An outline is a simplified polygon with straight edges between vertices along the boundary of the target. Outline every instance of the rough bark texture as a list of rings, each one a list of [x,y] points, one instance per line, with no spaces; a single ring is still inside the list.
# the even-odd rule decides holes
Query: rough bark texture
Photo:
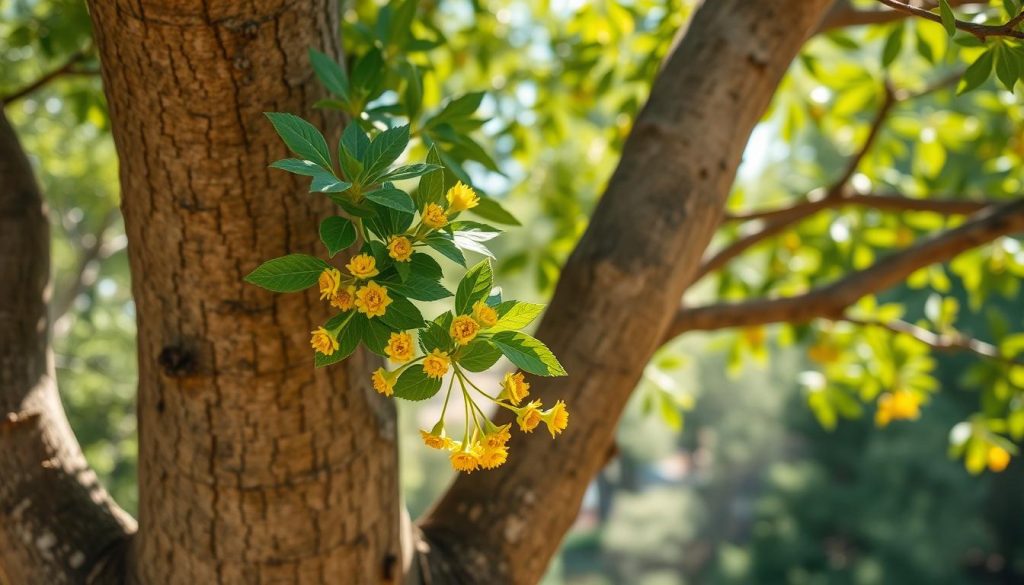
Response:
[[[134,530],[134,521],[114,505],[86,463],[60,403],[49,344],[47,306],[49,291],[49,229],[45,207],[28,161],[11,126],[0,109],[0,552],[0,584],[45,583],[117,582],[122,573],[121,554],[129,534]]]
[[[461,477],[422,525],[429,543],[449,563],[433,562],[439,582],[535,584],[575,516],[588,482],[607,460],[617,420],[698,265],[700,258],[721,218],[723,207],[749,134],[767,106],[788,65],[830,4],[829,0],[777,0],[769,2],[713,0],[698,10],[688,32],[671,52],[625,147],[623,156],[581,242],[564,269],[557,291],[538,333],[562,359],[570,376],[567,380],[533,380],[535,395],[548,403],[564,397],[572,413],[569,430],[554,443],[542,432],[512,441],[510,462],[498,470]]]
[[[317,222],[331,208],[325,198],[306,195],[301,182],[266,165],[288,154],[262,112],[284,110],[324,122],[308,109],[321,95],[305,54],[310,46],[338,55],[337,1],[331,0],[95,0],[90,2],[121,170],[123,204],[138,321],[140,454],[140,531],[133,550],[133,578],[146,584],[277,583],[387,583],[398,577],[400,523],[393,407],[374,393],[368,383],[369,359],[362,355],[326,370],[313,370],[308,332],[327,316],[315,294],[274,295],[242,282],[243,276],[268,258],[296,252],[318,253]]]

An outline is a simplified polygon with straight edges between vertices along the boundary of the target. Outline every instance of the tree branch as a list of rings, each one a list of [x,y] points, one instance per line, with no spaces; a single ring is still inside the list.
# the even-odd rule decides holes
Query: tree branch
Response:
[[[839,199],[827,199],[805,200],[786,207],[774,209],[726,215],[725,221],[745,222],[750,221],[775,221],[797,217],[805,217],[808,211],[803,208],[810,207],[811,213],[827,209],[832,209],[847,206],[857,206],[886,211],[898,212],[907,211],[924,211],[947,215],[968,215],[1005,201],[992,199],[972,200],[959,200],[950,198],[930,199],[913,198],[901,195],[885,194],[860,194],[854,193]]]
[[[47,305],[49,286],[49,230],[44,205],[28,161],[10,124],[0,108],[0,282],[18,283],[0,296],[0,512],[0,573],[13,583],[115,583],[123,577],[122,554],[136,524],[117,507],[90,471],[61,406],[48,337]]]
[[[736,240],[706,260],[702,265],[695,278],[695,282],[712,272],[716,271],[758,243],[783,232],[792,225],[824,209],[839,207],[858,197],[849,190],[849,182],[879,136],[890,113],[899,104],[925,96],[950,86],[960,78],[962,72],[956,72],[934,82],[917,92],[893,89],[887,80],[884,85],[884,98],[870,125],[868,135],[861,147],[850,159],[843,172],[826,190],[809,193],[805,201],[783,209],[765,213],[772,221],[759,230]],[[875,201],[860,199],[860,203],[870,203]],[[890,201],[876,201],[880,204],[894,203]]]
[[[54,325],[54,329],[59,332],[64,330],[60,323],[68,312],[74,300],[95,282],[95,273],[90,273],[89,268],[95,262],[108,256],[112,252],[108,248],[108,232],[121,214],[115,206],[103,218],[100,225],[91,235],[91,241],[83,244],[74,268],[72,275],[63,291],[55,296],[54,300],[51,304],[50,318]]]
[[[885,329],[894,333],[907,335],[922,343],[940,351],[964,351],[972,353],[983,358],[1011,365],[1023,365],[1020,361],[1002,354],[997,347],[991,344],[959,333],[947,334],[936,333],[906,321],[898,320],[888,322],[862,319],[848,316],[844,316],[841,320],[856,325],[867,327],[877,327]]]
[[[679,309],[665,337],[664,342],[690,330],[714,330],[726,328],[751,326],[782,322],[802,323],[817,318],[841,318],[846,309],[863,297],[887,289],[904,280],[915,271],[931,264],[948,261],[963,252],[992,241],[1002,236],[1024,231],[1024,199],[1017,199],[999,206],[981,211],[960,226],[923,240],[916,244],[882,259],[869,268],[852,273],[832,283],[797,296],[773,299],[763,299]]]
[[[887,9],[879,10],[865,10],[856,8],[849,0],[837,0],[833,7],[823,20],[818,29],[818,33],[826,33],[838,29],[852,26],[885,24],[905,19],[910,15],[903,11]],[[979,4],[978,0],[950,0],[950,6],[960,6],[970,4]],[[938,3],[932,2],[927,5],[931,8],[936,8]]]
[[[955,24],[957,29],[973,35],[982,40],[992,36],[1003,36],[1024,39],[1024,32],[1016,30],[1017,25],[1024,19],[1024,10],[1011,20],[1001,25],[990,25],[973,23],[956,19]],[[877,0],[894,9],[941,24],[942,20],[940,15],[924,9],[896,0]]]
[[[4,96],[0,96],[0,107],[8,105],[31,94],[57,78],[70,75],[96,75],[99,71],[92,69],[77,69],[76,65],[89,55],[89,48],[85,48],[74,53],[59,67],[43,75],[26,85]]]

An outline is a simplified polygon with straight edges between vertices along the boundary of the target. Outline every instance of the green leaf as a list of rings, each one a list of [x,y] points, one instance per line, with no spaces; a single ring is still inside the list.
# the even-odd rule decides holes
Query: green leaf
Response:
[[[326,262],[318,258],[302,254],[292,254],[265,262],[245,277],[245,281],[275,292],[296,292],[307,288],[316,284],[322,271],[331,267]]]
[[[483,260],[468,271],[460,282],[456,291],[455,300],[455,314],[463,315],[471,313],[474,304],[485,299],[493,286],[493,273],[489,260]]]
[[[294,174],[310,177],[316,177],[329,173],[313,161],[290,158],[276,161],[270,164],[269,167],[287,171]]]
[[[401,297],[395,297],[387,308],[385,315],[381,318],[389,326],[397,330],[404,330],[417,329],[423,327],[424,321],[422,315],[416,306],[406,299]]]
[[[310,49],[309,54],[312,66],[316,75],[327,90],[333,94],[343,97],[347,101],[349,98],[349,82],[346,74],[343,68],[336,62],[325,54],[314,49]]]
[[[387,181],[400,180],[418,177],[430,172],[444,168],[439,165],[424,163],[417,163],[415,164],[402,166],[390,171],[378,179],[381,181]]]
[[[358,98],[363,105],[374,97],[386,76],[381,73],[386,69],[382,54],[379,49],[373,48],[355,62],[351,72],[350,84],[353,94],[358,93]]]
[[[412,401],[421,401],[432,397],[440,390],[442,383],[441,378],[434,378],[427,376],[422,366],[413,366],[406,369],[399,377],[394,386],[394,397]]]
[[[321,222],[319,230],[321,240],[327,248],[331,258],[339,252],[352,245],[356,239],[356,231],[354,225],[348,220],[339,216],[333,216],[325,219]]]
[[[419,252],[414,252],[409,261],[410,273],[433,280],[440,280],[443,275],[442,269],[435,259],[427,254]]]
[[[419,336],[419,342],[425,353],[429,353],[436,349],[446,351],[452,346],[452,341],[447,331],[448,327],[440,324],[435,321],[427,322],[426,328],[420,331]]]
[[[368,200],[388,208],[407,213],[414,213],[416,209],[411,197],[403,191],[394,187],[394,186],[387,182],[382,188],[367,193],[363,196]]]
[[[386,282],[387,287],[393,290],[397,293],[410,299],[422,301],[431,301],[443,299],[452,296],[452,293],[446,289],[437,281],[419,276],[411,273],[407,280],[403,283]]]
[[[311,183],[310,192],[329,193],[341,193],[346,191],[353,186],[349,183],[341,180],[332,173],[327,173],[325,170],[324,174],[314,177]]]
[[[494,365],[494,364],[502,355],[501,351],[496,348],[492,343],[484,339],[476,339],[469,343],[463,350],[458,360],[458,364],[463,368],[472,372],[480,372],[485,371]]]
[[[313,125],[299,117],[291,114],[269,112],[265,114],[290,150],[301,157],[314,162],[327,170],[331,170],[332,166],[327,144],[325,138]]]
[[[439,167],[438,169],[427,173],[422,176],[420,180],[419,187],[416,193],[416,204],[418,208],[423,209],[429,203],[441,204],[444,200],[445,195],[444,182],[444,172],[440,157],[437,152],[436,147],[432,145],[429,150],[426,159],[427,163]]]
[[[491,340],[498,349],[511,361],[522,370],[539,376],[565,376],[566,372],[552,352],[543,343],[529,335],[520,332],[504,331],[494,335]]]
[[[518,330],[529,325],[540,315],[544,308],[544,305],[515,301],[507,301],[498,306],[497,312],[501,316],[497,322],[489,331],[497,331]]]
[[[370,146],[370,141],[366,134],[361,130],[358,123],[350,122],[344,130],[339,145],[339,155],[341,167],[348,179],[353,180],[359,177],[364,167],[363,161]]]
[[[365,346],[373,352],[379,355],[385,355],[384,350],[392,331],[391,328],[378,317],[372,318],[368,318],[358,312],[353,318],[352,323],[358,325],[362,340]]]
[[[905,28],[902,22],[894,26],[886,41],[882,54],[882,66],[887,67],[893,63],[901,51],[903,43]]]
[[[324,355],[317,351],[314,357],[314,365],[318,368],[340,362],[351,355],[357,347],[361,339],[361,337],[358,332],[353,330],[350,320],[346,326],[338,333],[339,349],[329,356]],[[327,325],[331,322],[329,321],[324,327],[330,329]],[[344,317],[344,315],[339,315],[336,317]]]
[[[434,232],[423,241],[429,246],[448,258],[461,265],[466,266],[465,257],[449,236],[439,232]]]
[[[456,120],[469,117],[478,109],[485,94],[482,92],[473,92],[451,100],[447,103],[441,111],[430,119],[427,123],[427,127],[432,127],[447,121]]]
[[[990,49],[981,54],[966,70],[960,83],[957,94],[960,95],[976,88],[983,84],[989,77],[993,70],[994,52]]]
[[[469,211],[484,219],[497,223],[507,225],[521,225],[517,219],[512,214],[506,210],[495,200],[489,197],[481,196],[478,205]]]
[[[404,152],[409,142],[410,130],[408,125],[404,125],[386,130],[375,137],[368,148],[364,161],[364,170],[362,178],[365,183],[375,182],[380,175]]]
[[[1009,48],[999,45],[999,51],[996,59],[995,70],[998,78],[1008,90],[1012,92],[1020,74],[1017,61]]]
[[[949,4],[948,0],[939,0],[939,6],[941,21],[942,25],[950,37],[954,36],[956,32],[956,19],[952,9]]]

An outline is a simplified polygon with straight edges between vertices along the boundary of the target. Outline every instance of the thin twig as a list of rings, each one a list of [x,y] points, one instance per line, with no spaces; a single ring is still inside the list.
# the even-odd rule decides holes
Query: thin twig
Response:
[[[79,69],[75,67],[78,63],[87,57],[90,49],[86,48],[73,53],[63,65],[41,76],[35,80],[21,88],[16,90],[5,96],[0,97],[0,106],[5,106],[25,97],[41,88],[52,81],[60,77],[70,75],[94,75],[99,72],[94,69]]]
[[[990,25],[973,23],[955,19],[955,25],[957,29],[968,33],[982,40],[994,36],[1005,36],[1024,40],[1024,32],[1016,30],[1016,26],[1024,19],[1024,12],[1022,12],[1003,25]],[[895,0],[877,0],[894,9],[942,24],[942,19],[940,15],[924,9]]]
[[[938,350],[947,351],[966,351],[988,359],[1011,365],[1024,365],[1024,363],[1015,358],[1003,355],[995,345],[958,333],[937,333],[905,321],[897,320],[888,322],[862,319],[847,316],[843,316],[840,320],[856,325],[866,327],[878,327],[899,334],[907,335],[924,344]]]

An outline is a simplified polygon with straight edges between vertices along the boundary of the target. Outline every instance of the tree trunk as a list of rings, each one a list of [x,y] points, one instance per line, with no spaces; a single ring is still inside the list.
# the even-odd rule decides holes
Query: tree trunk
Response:
[[[554,298],[537,333],[561,359],[569,374],[568,382],[549,378],[533,380],[535,395],[548,403],[563,397],[571,410],[570,429],[554,443],[542,433],[512,439],[509,462],[498,470],[461,476],[423,525],[427,538],[445,551],[458,579],[471,584],[491,580],[524,584],[537,582],[573,521],[590,480],[607,461],[617,421],[689,283],[718,224],[743,151],[755,124],[765,111],[785,70],[830,4],[830,0],[714,0],[705,3],[666,60],[623,151],[623,155],[583,237],[564,268]]]
[[[50,348],[47,308],[50,286],[50,237],[46,211],[29,162],[9,122],[0,108],[0,252],[0,282],[5,284],[0,298],[0,496],[0,583],[22,584],[37,583],[54,584],[79,583],[91,576],[94,582],[117,582],[124,564],[118,562],[129,534],[134,530],[134,521],[115,506],[88,466],[61,406]]]
[[[267,166],[288,153],[262,112],[289,111],[323,122],[310,108],[321,95],[306,57],[309,47],[339,54],[336,0],[92,0],[90,6],[120,163],[123,206],[138,322],[140,465],[140,531],[134,550],[134,578],[141,583],[382,583],[397,576],[400,525],[394,409],[370,389],[367,371],[373,361],[363,354],[331,369],[313,370],[308,333],[328,315],[315,295],[273,295],[243,282],[242,277],[266,259],[294,252],[318,253],[317,223],[332,207],[325,198],[307,195],[297,179]]]

